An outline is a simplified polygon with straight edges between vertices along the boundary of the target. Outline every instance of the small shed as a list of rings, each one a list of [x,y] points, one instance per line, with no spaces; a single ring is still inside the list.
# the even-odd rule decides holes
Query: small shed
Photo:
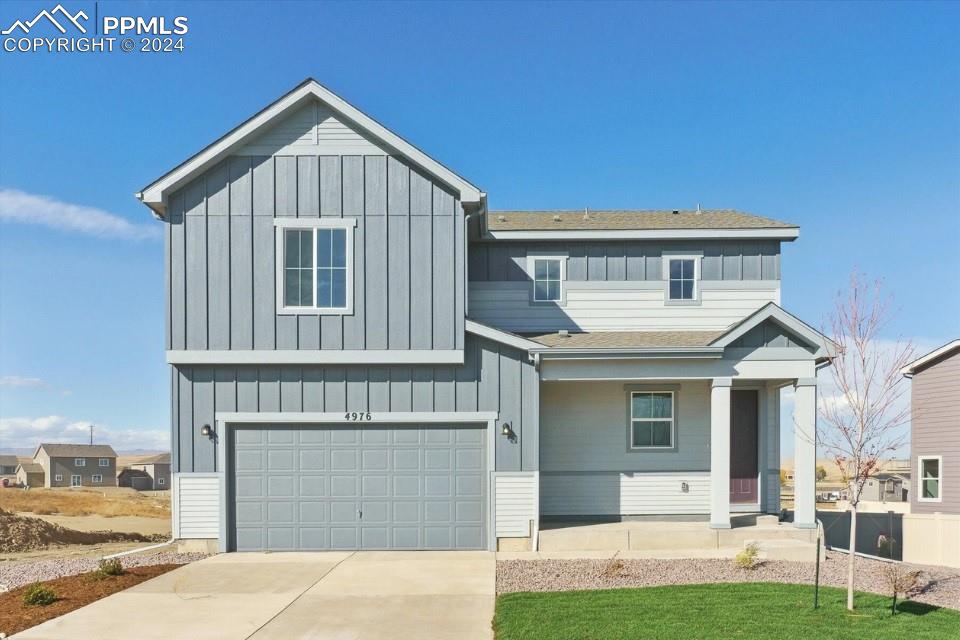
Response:
[[[153,486],[153,480],[148,473],[140,469],[126,468],[119,473],[118,478],[118,486],[125,487],[130,487],[138,491],[151,490]]]

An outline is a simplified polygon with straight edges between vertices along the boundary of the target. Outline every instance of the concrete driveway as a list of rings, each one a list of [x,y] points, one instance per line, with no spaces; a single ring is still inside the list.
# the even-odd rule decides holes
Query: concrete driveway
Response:
[[[229,640],[236,639],[375,639],[382,638],[453,639],[492,638],[491,622],[494,610],[495,582],[495,555],[487,552],[361,552],[351,553],[239,553],[218,555],[186,566],[18,634],[15,638],[54,640],[164,639],[177,638]]]

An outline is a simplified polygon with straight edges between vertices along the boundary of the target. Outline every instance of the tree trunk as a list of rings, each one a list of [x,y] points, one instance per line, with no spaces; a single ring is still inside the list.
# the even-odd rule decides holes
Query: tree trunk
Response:
[[[855,505],[851,505],[850,512],[851,516],[850,527],[849,558],[848,558],[847,595],[847,609],[853,612],[854,608],[855,565],[856,551],[857,510]]]

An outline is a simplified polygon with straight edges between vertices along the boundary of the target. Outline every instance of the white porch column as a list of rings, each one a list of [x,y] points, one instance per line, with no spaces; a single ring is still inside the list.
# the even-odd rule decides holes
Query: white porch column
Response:
[[[711,398],[711,420],[710,424],[711,444],[711,504],[710,527],[716,529],[727,529],[731,527],[730,516],[730,430],[731,395],[732,378],[715,378],[712,383]]]
[[[817,382],[815,378],[796,379],[793,417],[794,431],[794,526],[798,528],[815,528],[816,524],[816,400]]]

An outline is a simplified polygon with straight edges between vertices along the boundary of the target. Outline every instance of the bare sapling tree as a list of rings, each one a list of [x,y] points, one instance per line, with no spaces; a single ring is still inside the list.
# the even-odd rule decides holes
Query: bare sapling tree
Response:
[[[880,336],[892,316],[890,297],[884,294],[880,282],[867,283],[861,275],[854,272],[845,291],[838,293],[824,333],[838,345],[838,353],[830,368],[833,388],[822,393],[819,403],[818,439],[828,457],[837,467],[849,494],[850,514],[850,536],[847,583],[847,609],[854,610],[857,512],[864,486],[870,476],[879,469],[881,462],[905,443],[906,433],[901,427],[909,420],[908,388],[899,371],[913,359],[914,344],[906,339],[886,340]]]

